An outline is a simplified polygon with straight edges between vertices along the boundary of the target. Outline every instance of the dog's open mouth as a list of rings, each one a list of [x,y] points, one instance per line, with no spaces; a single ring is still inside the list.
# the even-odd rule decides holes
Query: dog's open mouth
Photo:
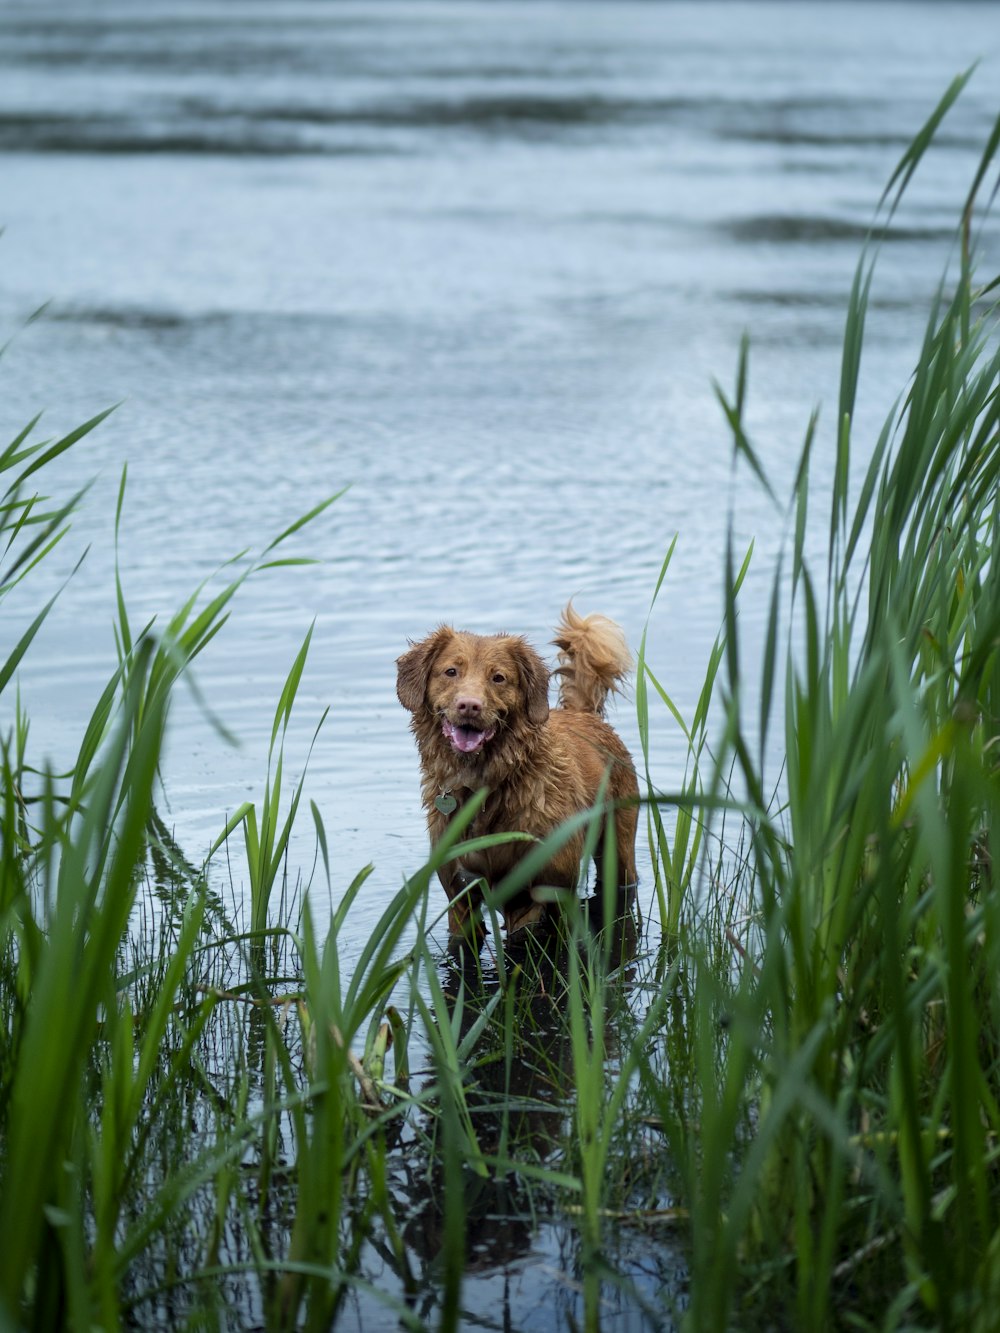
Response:
[[[465,754],[475,753],[494,736],[496,728],[481,729],[462,725],[457,725],[444,718],[442,724],[442,730],[445,737],[456,751]]]

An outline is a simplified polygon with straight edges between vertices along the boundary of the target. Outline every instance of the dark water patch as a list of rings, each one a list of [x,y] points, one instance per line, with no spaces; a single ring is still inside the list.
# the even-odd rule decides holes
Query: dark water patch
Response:
[[[222,18],[200,13],[196,18],[174,14],[163,16],[117,12],[112,19],[73,17],[60,10],[47,20],[0,19],[0,63],[42,67],[107,70],[206,71],[232,70],[250,74],[260,71],[317,69],[317,62],[330,53],[335,39],[349,37],[354,29],[371,27],[370,20],[339,13],[334,19],[318,14],[312,19],[300,13],[278,22],[269,14],[254,19],[243,6]]]
[[[910,142],[908,136],[884,131],[845,131],[841,128],[831,132],[813,131],[791,128],[761,127],[748,127],[743,124],[722,127],[718,132],[719,137],[730,141],[779,145],[787,147],[891,149],[902,152]]]
[[[840,310],[845,308],[846,296],[837,292],[827,291],[781,290],[782,289],[733,289],[726,293],[727,300],[740,304],[756,306],[811,309]]]
[[[202,75],[252,76],[256,74],[308,75],[393,78],[401,73],[398,45],[353,38],[350,22],[339,16],[335,23],[318,21],[311,27],[264,24],[258,36],[245,25],[200,23],[188,30],[173,24],[147,24],[130,32],[127,24],[111,28],[82,25],[80,34],[70,25],[60,24],[59,30],[13,28],[0,22],[0,67],[23,67],[38,70],[148,73],[188,77]],[[409,60],[404,68],[408,78],[436,83],[451,81],[524,84],[550,83],[555,79],[605,79],[609,73],[605,59],[569,58],[552,53],[550,59],[528,58],[522,63],[494,59],[473,48],[463,47],[452,62]]]
[[[509,92],[505,94],[445,98],[409,99],[392,103],[345,108],[310,109],[277,107],[255,113],[271,117],[320,117],[324,123],[372,124],[403,128],[450,128],[492,129],[527,123],[549,126],[566,126],[637,122],[661,116],[670,104],[656,99],[617,98],[586,93],[550,94]]]
[[[0,116],[0,152],[17,153],[156,154],[194,154],[236,156],[275,156],[330,155],[367,156],[399,153],[397,145],[359,141],[341,142],[309,140],[284,127],[255,124],[251,128],[244,119],[220,120],[212,126],[176,124],[149,119],[137,120],[99,115],[69,116],[10,113]]]
[[[80,305],[68,306],[51,305],[45,309],[45,319],[62,323],[72,323],[132,331],[163,331],[183,329],[195,324],[201,325],[212,324],[220,325],[227,322],[229,317],[222,312],[192,317],[171,310],[135,307],[89,306]]]
[[[507,60],[484,59],[480,52],[466,48],[456,53],[451,64],[440,61],[427,63],[413,62],[409,68],[414,78],[435,83],[459,80],[463,82],[506,83],[514,86],[548,84],[561,81],[592,80],[606,81],[613,72],[608,59],[599,55],[589,58],[575,51],[571,54],[547,51],[545,60],[528,52],[522,63],[514,64]]]
[[[719,137],[738,142],[766,143],[790,147],[889,149],[900,152],[907,148],[911,140],[910,135],[877,130],[867,131],[845,131],[840,125],[828,131],[818,131],[760,126],[756,128],[738,125],[726,127],[719,133]],[[942,133],[937,136],[936,145],[951,151],[976,152],[981,150],[982,138],[974,134]]]
[[[949,241],[954,235],[954,227],[918,227],[897,225],[873,228],[852,220],[829,217],[765,214],[746,218],[726,220],[718,226],[733,239],[742,243],[773,243],[812,244],[847,243],[856,246],[868,240],[907,242]]]
[[[326,105],[316,102],[226,105],[207,99],[186,98],[146,109],[141,113],[113,116],[101,112],[73,114],[10,111],[0,114],[0,151],[200,152],[285,154],[384,152],[385,142],[346,140],[332,136],[310,137],[310,131],[367,128],[374,130],[463,130],[493,135],[531,130],[555,130],[651,122],[664,114],[665,104],[652,100],[594,97],[590,95],[549,96],[514,94],[437,99],[412,99],[357,105]]]
[[[724,294],[727,300],[744,305],[792,309],[843,311],[847,308],[847,292],[814,290],[762,289],[734,288]],[[926,309],[926,298],[922,295],[915,294],[908,299],[874,295],[869,300],[869,308],[890,313],[904,313]]]
[[[573,77],[548,82],[523,77],[505,90],[491,91],[476,62],[454,72],[479,90],[442,96],[439,77],[425,90],[399,95],[390,84],[396,69],[365,70],[351,52],[298,45],[298,60],[306,49],[320,79],[300,79],[301,70],[268,47],[267,74],[298,83],[285,96],[255,89],[246,97],[226,97],[224,90],[201,93],[190,88],[194,67],[173,48],[174,62],[183,73],[185,89],[176,78],[172,94],[128,100],[118,114],[109,114],[103,104],[71,110],[6,109],[0,116],[0,151],[123,152],[249,154],[367,154],[401,150],[397,141],[388,150],[381,139],[385,130],[432,135],[449,131],[488,137],[542,138],[584,131],[648,128],[693,130],[724,139],[817,149],[903,149],[907,136],[878,128],[882,104],[852,104],[846,121],[844,102],[831,98],[776,99],[762,102],[722,96],[639,95],[596,90]],[[232,73],[253,82],[242,48],[226,49],[212,74]],[[976,142],[970,131],[941,135],[942,145],[952,151],[971,150]],[[365,128],[374,136],[358,141],[354,133]],[[157,70],[170,73],[157,51]]]
[[[460,131],[487,136],[557,134],[566,131],[659,126],[700,126],[722,138],[748,138],[821,147],[902,145],[905,139],[866,132],[856,135],[843,130],[819,134],[763,127],[747,131],[746,114],[761,109],[741,101],[711,98],[620,96],[583,89],[546,91],[530,88],[452,96],[415,95],[351,100],[341,83],[335,102],[326,90],[310,100],[297,95],[229,100],[215,96],[185,95],[148,99],[113,116],[102,108],[43,112],[9,108],[0,115],[0,151],[198,152],[288,154],[386,151],[380,141],[359,142],[323,132],[340,130]],[[973,140],[956,135],[952,147],[968,146]],[[296,72],[283,65],[283,76]]]
[[[246,124],[289,123],[329,127],[345,125],[406,129],[435,129],[462,128],[491,130],[526,123],[550,126],[563,126],[638,123],[663,117],[676,103],[665,99],[619,98],[588,93],[552,94],[513,91],[501,94],[485,94],[439,98],[418,96],[347,104],[294,101],[225,104],[214,99],[189,97],[178,100],[176,112],[197,121],[231,120]]]

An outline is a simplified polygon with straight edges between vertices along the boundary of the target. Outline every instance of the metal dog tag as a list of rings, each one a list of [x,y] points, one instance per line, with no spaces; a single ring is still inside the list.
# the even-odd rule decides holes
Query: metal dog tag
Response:
[[[437,810],[443,815],[448,816],[452,814],[457,808],[458,804],[457,799],[450,793],[446,792],[438,795],[435,799],[434,803]]]

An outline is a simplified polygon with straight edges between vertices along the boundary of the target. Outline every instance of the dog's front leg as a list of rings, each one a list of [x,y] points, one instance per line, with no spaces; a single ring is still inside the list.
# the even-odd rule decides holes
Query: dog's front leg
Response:
[[[481,944],[486,933],[481,917],[482,895],[482,867],[473,868],[464,864],[461,860],[451,860],[438,868],[438,876],[449,900],[448,916],[449,932],[453,937]],[[428,828],[432,848],[439,842],[448,826],[448,815],[442,812],[438,805],[428,811]]]
[[[458,863],[453,863],[441,869],[438,873],[449,900],[448,916],[449,932],[454,937],[464,939],[481,945],[485,932],[481,909],[482,903],[481,876],[466,870]]]

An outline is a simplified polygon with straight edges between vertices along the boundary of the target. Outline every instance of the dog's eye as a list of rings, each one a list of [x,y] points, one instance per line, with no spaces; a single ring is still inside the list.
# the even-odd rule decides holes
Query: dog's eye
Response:
[[[443,674],[449,677],[456,677],[458,673],[457,668],[453,667],[449,667],[444,670]]]
[[[504,683],[506,679],[505,675],[501,672],[498,671],[493,674],[492,679],[493,683]]]

